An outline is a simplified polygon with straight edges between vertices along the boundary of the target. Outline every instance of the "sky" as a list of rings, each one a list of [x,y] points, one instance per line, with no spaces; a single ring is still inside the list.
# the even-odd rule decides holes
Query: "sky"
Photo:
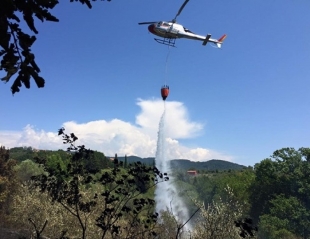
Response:
[[[57,133],[58,128],[64,127],[67,133],[74,132],[86,147],[103,152],[106,156],[119,155],[136,155],[142,157],[155,157],[159,119],[166,107],[166,140],[169,150],[168,157],[201,161],[220,159],[252,166],[271,155],[276,150],[285,147],[310,147],[310,83],[310,0],[274,0],[245,0],[223,1],[190,0],[176,21],[199,35],[211,34],[216,40],[225,33],[227,37],[220,50],[198,41],[182,39],[177,40],[175,48],[169,48],[154,41],[155,36],[148,32],[147,25],[138,26],[138,22],[172,20],[184,1],[180,0],[126,1],[114,0],[92,2],[94,8],[90,9],[78,2],[61,1],[51,12],[60,19],[60,23],[35,21],[38,31],[37,40],[32,48],[46,83],[44,88],[38,89],[32,79],[30,90],[23,88],[12,97],[10,89],[12,82],[0,84],[0,97],[2,113],[0,119],[0,144],[7,147],[28,146],[41,149],[55,149],[64,148]],[[166,83],[170,86],[170,94],[164,104],[160,96],[160,87]],[[25,32],[32,33],[24,24]],[[0,70],[1,77],[6,73]]]

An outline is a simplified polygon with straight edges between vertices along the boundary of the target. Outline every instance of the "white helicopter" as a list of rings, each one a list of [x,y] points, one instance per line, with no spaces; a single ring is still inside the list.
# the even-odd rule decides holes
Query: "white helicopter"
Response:
[[[178,12],[173,20],[169,22],[164,21],[154,22],[141,22],[137,24],[141,25],[146,24],[150,24],[148,27],[149,32],[150,32],[155,35],[163,38],[164,39],[153,38],[159,43],[164,44],[170,46],[175,46],[175,40],[178,38],[184,38],[203,41],[202,45],[206,45],[209,42],[213,43],[219,48],[221,48],[221,46],[226,37],[226,33],[221,37],[218,39],[213,39],[211,38],[211,34],[207,34],[207,36],[204,36],[198,35],[194,33],[188,29],[177,23],[176,22],[176,18],[178,17],[189,0],[185,0],[185,1],[180,8]]]

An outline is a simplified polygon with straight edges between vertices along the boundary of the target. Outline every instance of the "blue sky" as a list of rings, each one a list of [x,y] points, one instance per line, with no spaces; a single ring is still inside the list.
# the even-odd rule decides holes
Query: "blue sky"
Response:
[[[136,0],[126,1],[95,1],[90,11],[85,5],[63,1],[51,12],[60,19],[59,23],[48,22],[36,24],[39,31],[33,50],[46,82],[45,88],[37,89],[33,80],[31,90],[24,89],[12,96],[10,90],[10,83],[0,85],[0,98],[3,115],[0,119],[0,144],[10,147],[31,145],[38,148],[58,148],[62,146],[55,134],[60,127],[65,126],[68,132],[75,132],[86,146],[99,150],[109,155],[116,153],[143,156],[154,156],[159,119],[163,111],[163,104],[160,98],[160,89],[166,79],[171,91],[166,103],[167,113],[167,140],[171,157],[178,157],[201,161],[216,158],[227,160],[246,165],[252,165],[271,155],[275,150],[284,147],[309,147],[310,136],[310,83],[310,41],[310,1],[279,0],[267,1],[252,0],[218,1],[190,0],[176,21],[199,35],[212,34],[212,38],[218,38],[224,34],[228,35],[221,49],[203,46],[201,42],[181,39],[176,42],[177,47],[172,49],[154,42],[154,37],[147,29],[147,25],[139,26],[137,22],[171,20],[182,4],[183,0],[165,0],[149,1]],[[169,56],[166,69],[166,58],[170,50]]]

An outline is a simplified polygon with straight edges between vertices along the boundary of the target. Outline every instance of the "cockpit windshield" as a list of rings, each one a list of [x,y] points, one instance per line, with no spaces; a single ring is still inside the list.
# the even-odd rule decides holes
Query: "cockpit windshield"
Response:
[[[163,24],[163,26],[169,27],[170,26],[169,23],[165,22],[161,23]]]
[[[161,21],[157,23],[157,27],[169,27],[170,26],[168,22],[165,22]]]
[[[157,27],[160,27],[162,24],[162,22],[158,22],[157,25]]]

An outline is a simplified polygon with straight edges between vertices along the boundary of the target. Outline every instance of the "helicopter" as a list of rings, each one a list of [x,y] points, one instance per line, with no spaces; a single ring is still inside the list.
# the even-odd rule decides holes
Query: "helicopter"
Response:
[[[209,42],[215,44],[217,48],[221,48],[221,46],[227,35],[225,34],[218,39],[212,39],[210,33],[205,36],[199,35],[194,33],[180,24],[176,23],[176,18],[178,17],[189,0],[185,0],[176,15],[171,21],[147,22],[143,22],[137,23],[140,25],[149,24],[148,29],[151,33],[164,39],[153,38],[156,41],[162,44],[175,47],[175,40],[179,38],[183,38],[202,41],[204,46]]]

